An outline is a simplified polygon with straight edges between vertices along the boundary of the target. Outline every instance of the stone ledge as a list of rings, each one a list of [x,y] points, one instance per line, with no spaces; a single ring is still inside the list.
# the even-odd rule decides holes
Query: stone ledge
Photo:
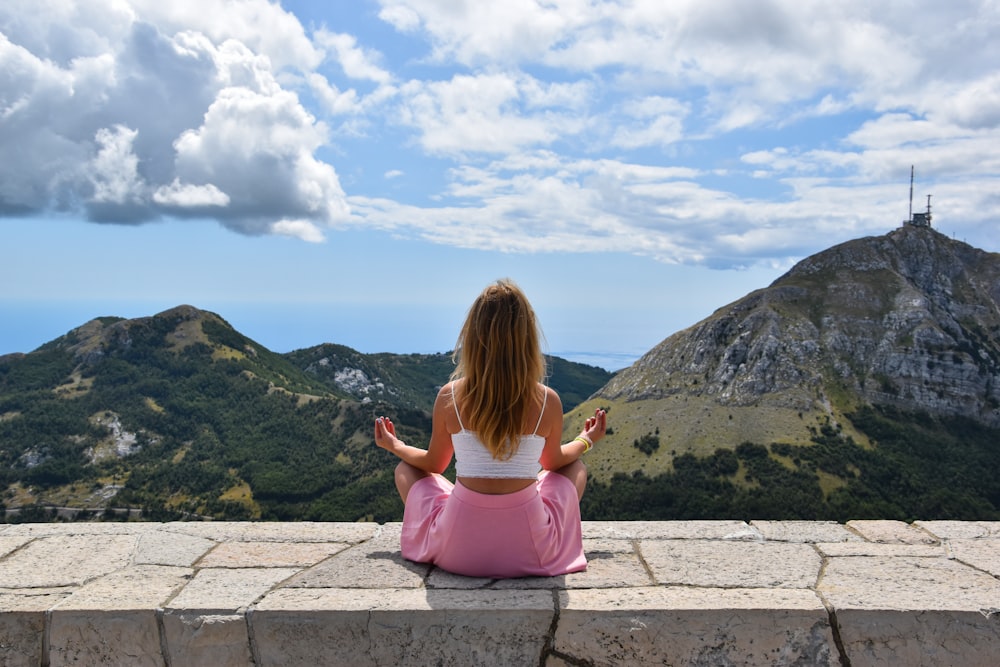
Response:
[[[584,522],[588,571],[560,577],[497,580],[460,577],[399,557],[399,524],[329,523],[105,523],[0,525],[0,665],[15,666],[80,664],[179,665],[380,665],[395,664],[612,665],[625,664],[994,665],[1000,652],[1000,522],[928,522],[858,521],[849,523],[704,521],[700,522]]]

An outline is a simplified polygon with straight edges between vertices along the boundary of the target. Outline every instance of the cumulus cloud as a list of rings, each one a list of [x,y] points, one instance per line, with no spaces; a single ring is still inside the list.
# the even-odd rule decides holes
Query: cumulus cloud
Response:
[[[502,73],[484,73],[476,75],[457,75],[446,81],[411,81],[400,87],[399,117],[401,122],[417,130],[419,143],[429,153],[455,155],[476,154],[502,154],[549,144],[561,136],[567,136],[584,129],[586,119],[567,111],[577,100],[574,91],[580,88],[558,84],[548,85],[527,75]]]
[[[327,140],[327,130],[278,79],[282,67],[311,69],[322,61],[324,51],[307,39],[297,19],[265,0],[242,2],[120,2],[98,1],[54,3],[45,13],[16,1],[0,6],[0,139],[6,158],[0,166],[0,214],[28,215],[52,209],[82,210],[92,221],[138,223],[164,216],[211,216],[237,232],[257,234],[287,229],[275,223],[290,219],[311,221],[315,230],[294,235],[314,239],[318,231],[347,218],[346,201],[334,167],[314,156]]]
[[[153,195],[153,201],[165,207],[192,208],[215,207],[223,207],[229,204],[230,200],[229,196],[212,184],[202,185],[182,184],[176,179],[168,186],[160,187]]]
[[[240,234],[277,234],[316,243],[340,225],[362,226],[442,244],[509,251],[630,252],[667,261],[719,266],[778,265],[853,234],[880,232],[899,222],[911,163],[937,198],[940,221],[951,221],[1000,244],[987,222],[997,217],[1000,175],[1000,8],[990,0],[918,1],[906,9],[856,0],[679,1],[623,0],[619,2],[379,0],[376,17],[329,12],[327,22],[308,29],[281,5],[265,0],[60,0],[41,11],[29,0],[0,3],[0,147],[8,158],[0,163],[0,215],[24,216],[49,210],[78,211],[98,222],[137,223],[161,217],[211,217]]]

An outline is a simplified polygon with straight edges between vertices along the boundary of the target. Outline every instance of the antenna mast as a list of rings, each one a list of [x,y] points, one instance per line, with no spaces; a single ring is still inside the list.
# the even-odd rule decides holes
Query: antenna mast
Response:
[[[913,195],[914,173],[914,165],[911,165],[911,178],[910,182],[909,203],[909,214],[907,220],[912,222],[913,218]]]
[[[932,218],[930,201],[932,196],[927,194],[927,207],[926,212],[918,213],[914,214],[913,209],[914,166],[911,165],[910,195],[909,200],[909,218],[904,223],[904,225],[911,225],[917,227],[931,227]]]

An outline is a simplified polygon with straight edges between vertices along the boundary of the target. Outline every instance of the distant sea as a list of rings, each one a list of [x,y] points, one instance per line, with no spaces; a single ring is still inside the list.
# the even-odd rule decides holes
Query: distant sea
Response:
[[[598,352],[550,352],[551,355],[565,359],[574,362],[598,367],[613,372],[619,371],[632,365],[641,355],[608,352],[604,353]]]
[[[342,344],[364,353],[442,353],[452,350],[465,311],[464,307],[353,304],[345,305],[230,303],[210,304],[190,300],[187,304],[219,314],[241,333],[275,352],[282,353],[326,343]],[[181,304],[141,302],[33,302],[0,300],[0,355],[18,352],[29,352],[96,317],[105,316],[135,318],[153,315]],[[623,334],[620,330],[607,331],[595,326],[578,327],[574,320],[563,322],[557,313],[551,313],[552,325],[546,329],[545,352],[572,361],[599,367],[614,372],[630,366],[642,353],[634,351],[607,351],[609,342],[622,343]]]

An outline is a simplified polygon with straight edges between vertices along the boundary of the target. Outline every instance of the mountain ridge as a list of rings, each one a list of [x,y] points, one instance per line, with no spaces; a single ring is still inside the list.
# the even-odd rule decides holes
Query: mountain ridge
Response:
[[[29,353],[3,356],[0,366],[0,504],[19,509],[18,520],[46,519],[45,511],[31,507],[142,508],[146,519],[187,517],[338,520],[397,519],[400,509],[393,484],[391,455],[375,447],[370,436],[375,414],[391,415],[406,440],[424,447],[430,435],[429,404],[452,370],[450,355],[367,355],[328,343],[289,354],[276,354],[237,331],[219,315],[184,304],[151,316],[131,319],[96,317]],[[551,383],[569,400],[591,394],[611,376],[605,370],[552,358]]]
[[[901,228],[882,236],[851,240],[805,259],[765,288],[752,292],[669,337],[619,373],[550,358],[550,383],[565,399],[564,439],[572,437],[596,406],[609,409],[610,433],[586,456],[591,478],[581,511],[592,519],[829,518],[1000,518],[998,411],[1000,407],[1000,258],[926,229]],[[182,305],[147,319],[96,318],[28,354],[0,357],[0,489],[8,488],[0,503],[22,508],[21,520],[46,517],[36,504],[71,506],[99,496],[108,508],[142,508],[146,519],[188,517],[332,520],[398,520],[402,513],[392,482],[393,456],[371,445],[371,418],[390,414],[409,443],[424,447],[430,434],[429,402],[451,371],[450,355],[366,355],[330,342],[281,355],[273,353],[235,330],[218,315]]]
[[[599,476],[630,470],[668,471],[671,457],[684,452],[706,455],[719,446],[734,447],[743,441],[809,443],[815,431],[830,422],[866,445],[871,441],[852,427],[846,415],[863,405],[878,404],[945,417],[966,417],[993,428],[1000,426],[1000,256],[951,239],[934,230],[906,226],[884,235],[851,240],[806,258],[775,281],[719,309],[701,321],[666,338],[628,368],[618,373],[591,399],[572,412],[577,417],[599,405],[614,406],[613,421],[632,425],[617,431],[597,469]],[[631,450],[630,442],[655,432],[665,452],[649,458]]]

